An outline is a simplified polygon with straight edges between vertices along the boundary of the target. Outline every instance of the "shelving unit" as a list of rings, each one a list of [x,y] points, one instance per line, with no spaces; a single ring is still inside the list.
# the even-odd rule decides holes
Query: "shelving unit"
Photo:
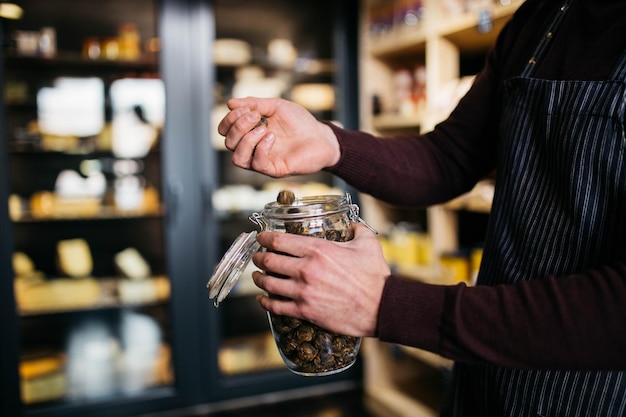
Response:
[[[231,166],[228,152],[210,144],[217,127],[208,116],[228,95],[239,66],[217,65],[213,54],[218,37],[242,38],[254,46],[252,62],[266,72],[286,77],[290,89],[284,93],[291,98],[292,86],[314,83],[333,85],[335,104],[315,113],[321,117],[336,120],[348,128],[358,128],[357,112],[351,105],[358,93],[356,80],[357,0],[341,2],[326,1],[305,6],[286,0],[265,0],[252,3],[240,0],[142,1],[83,2],[30,0],[19,3],[29,13],[20,21],[0,21],[5,46],[11,43],[16,30],[39,32],[42,27],[56,27],[57,52],[46,56],[37,51],[3,48],[0,77],[5,87],[5,100],[0,105],[2,124],[0,163],[6,174],[0,186],[0,197],[13,203],[0,205],[1,241],[0,319],[4,338],[0,348],[0,380],[6,389],[0,399],[0,415],[76,416],[137,415],[259,396],[275,397],[314,388],[318,391],[360,383],[361,366],[355,366],[340,375],[324,378],[303,378],[288,372],[278,357],[265,312],[257,305],[252,288],[242,288],[217,310],[207,297],[205,286],[216,263],[237,234],[255,227],[247,219],[251,206],[235,211],[213,205],[213,198],[224,186],[246,184],[260,191],[268,179]],[[99,161],[103,168],[120,158],[93,138],[82,138],[69,146],[45,147],[33,123],[38,112],[37,91],[60,76],[103,78],[104,90],[103,111],[110,122],[114,109],[109,94],[112,81],[121,77],[162,78],[166,91],[166,122],[149,154],[133,159],[141,165],[145,183],[156,191],[151,205],[133,209],[117,207],[112,189],[97,201],[88,201],[81,212],[33,208],[33,196],[54,197],[56,176],[64,169],[79,170],[83,161]],[[159,349],[161,380],[127,393],[122,374],[112,392],[68,395],[63,373],[67,369],[66,330],[92,319],[116,327],[128,313],[151,316],[161,328],[165,349]],[[66,278],[55,266],[55,245],[60,239],[82,237],[92,246],[93,276],[84,278],[92,293],[88,304],[23,306],[13,294],[15,288],[11,254],[17,251],[28,253],[38,269],[63,286]],[[144,41],[155,41],[161,48],[136,60],[117,60],[101,57],[87,59],[81,51],[88,38],[95,37],[107,43],[125,21],[137,21]],[[19,369],[20,360],[31,359],[30,349],[53,346],[53,360],[32,365],[54,364],[54,374],[49,380],[57,389],[54,395],[21,397]],[[129,245],[137,248],[153,270],[140,282],[157,285],[162,291],[151,297],[124,297],[124,288],[134,284],[117,269],[112,256]],[[288,70],[262,57],[268,41],[275,38],[290,39],[302,54],[296,66]],[[335,185],[330,174],[298,179]],[[268,353],[259,362],[249,361],[250,346],[254,352]],[[232,347],[235,360],[226,356],[224,347]],[[115,180],[108,171],[107,185]],[[264,198],[263,205],[276,197]]]
[[[467,55],[474,60],[476,55],[484,56],[488,48],[494,43],[498,33],[519,6],[522,0],[489,4],[473,11],[454,13],[445,10],[444,5],[436,1],[408,2],[409,5],[420,5],[421,18],[412,25],[400,24],[392,25],[388,23],[384,30],[371,31],[378,19],[385,21],[375,10],[387,8],[386,13],[394,13],[388,9],[391,2],[372,0],[365,1],[361,18],[361,71],[363,75],[361,85],[361,128],[382,135],[427,132],[448,115],[458,98],[470,86],[472,74],[461,74],[461,64]],[[454,210],[469,210],[488,214],[490,204],[489,183],[485,182],[472,192],[447,204],[429,209],[425,227],[429,232],[432,242],[434,256],[458,249],[457,228]],[[425,101],[423,105],[402,107],[394,93],[398,81],[394,78],[400,70],[412,70],[423,66],[425,73]],[[388,212],[394,208],[375,206],[379,203],[366,198],[366,215],[371,216],[366,220],[385,232],[390,226]],[[379,99],[380,113],[373,114],[372,99],[375,95]],[[479,18],[489,18],[486,24],[489,30],[478,31]],[[454,94],[442,95],[455,89],[459,90]]]
[[[154,141],[138,155],[119,154],[114,147],[111,131],[117,108],[111,88],[120,78],[161,83],[163,62],[167,68],[177,51],[168,50],[164,59],[161,51],[144,49],[144,41],[159,39],[167,44],[175,27],[176,39],[186,41],[179,28],[189,26],[185,16],[163,12],[171,8],[173,2],[136,1],[82,2],[26,0],[19,4],[25,10],[22,20],[0,20],[3,40],[1,78],[4,99],[0,107],[2,131],[0,135],[3,183],[0,192],[5,210],[1,210],[2,238],[0,324],[6,330],[0,350],[0,379],[3,387],[12,387],[0,398],[0,415],[77,416],[133,415],[171,409],[199,402],[200,377],[189,369],[200,361],[197,332],[188,328],[203,321],[197,310],[200,297],[195,286],[198,273],[193,249],[183,247],[184,256],[175,255],[189,221],[178,216],[192,205],[183,191],[190,183],[175,164],[179,158],[187,162],[195,155],[185,148],[192,139],[186,131],[192,124],[177,125],[176,110],[168,115],[168,134],[163,136],[161,126],[154,126]],[[58,78],[77,82],[100,79],[96,111],[103,123],[90,134],[52,132],[42,127],[40,91],[57,86]],[[142,43],[135,45],[145,53],[135,59],[119,56],[87,57],[81,50],[83,42],[94,37],[103,42],[121,42],[121,27],[127,22],[136,22]],[[56,182],[63,171],[72,171],[81,185],[91,173],[98,172],[98,192],[86,193],[78,184],[76,193],[60,193]],[[136,249],[149,268],[133,278],[115,259],[116,254],[131,246]],[[143,204],[123,204],[116,180],[128,175],[138,176]],[[54,27],[55,39],[52,50],[42,50],[42,43],[18,46],[20,36],[34,38]],[[85,241],[90,251],[61,256],[56,243],[71,240]],[[81,121],[83,109],[76,105],[65,120],[58,112],[48,120]],[[186,81],[168,68],[168,84],[177,92]],[[63,96],[66,103],[79,101],[86,89]],[[24,253],[31,262],[17,266],[10,257]],[[81,264],[80,273],[69,273],[64,260]],[[169,101],[183,113],[185,102],[171,96]],[[163,152],[175,138],[177,153]],[[173,198],[170,180],[177,182],[179,193]]]
[[[458,99],[469,86],[473,74],[463,73],[461,69],[465,60],[484,56],[502,28],[521,4],[522,0],[503,2],[481,2],[482,6],[474,10],[452,13],[443,2],[432,0],[401,2],[391,2],[379,0],[363,0],[361,20],[361,129],[384,136],[426,132],[445,119]],[[437,416],[440,396],[431,397],[432,390],[413,389],[425,379],[438,387],[435,391],[442,391],[451,362],[435,355],[412,348],[396,346],[369,340],[365,350],[365,384],[367,393],[383,408],[399,416]],[[462,245],[463,213],[470,213],[487,218],[491,202],[493,184],[486,182],[478,185],[473,191],[446,204],[428,208],[421,217],[426,219],[422,226],[430,240],[431,261],[420,265],[397,265],[396,270],[398,274],[432,283],[454,283],[446,275],[439,260],[442,255],[459,250]],[[362,196],[363,211],[366,221],[380,231],[390,232],[398,221],[396,209],[367,196]],[[415,77],[415,68],[420,68],[425,76],[425,100],[420,104],[400,102],[398,96],[410,101],[416,98],[398,95],[399,71],[403,70]],[[406,24],[398,13],[411,13]],[[376,96],[376,106],[372,105]]]
[[[146,156],[134,159],[145,182],[154,192],[150,205],[140,205],[128,210],[116,203],[113,193],[114,173],[102,166],[124,159],[99,143],[97,137],[70,134],[53,139],[61,145],[58,149],[46,145],[46,137],[56,136],[41,129],[39,94],[43,88],[51,88],[59,77],[75,80],[100,78],[103,88],[102,121],[110,124],[113,116],[110,88],[114,80],[133,77],[156,78],[159,72],[156,54],[134,60],[88,59],[70,46],[62,29],[61,38],[51,57],[7,47],[4,51],[6,130],[2,132],[9,157],[8,169],[11,191],[9,200],[14,252],[32,261],[31,270],[2,279],[14,279],[14,292],[21,339],[19,356],[21,398],[28,413],[36,409],[53,413],[60,402],[66,404],[66,412],[71,413],[79,402],[96,403],[111,395],[145,393],[154,387],[171,387],[174,383],[171,358],[170,281],[166,274],[164,218],[164,205],[161,199],[161,153],[154,150]],[[84,197],[78,184],[78,197],[62,197],[55,182],[62,171],[77,173],[75,179],[81,178],[80,166],[86,162],[99,164],[101,195]],[[116,369],[137,348],[145,350],[147,362],[155,354],[154,363],[147,364],[146,376],[160,367],[167,370],[168,377],[155,379],[149,377],[131,388],[118,383],[117,378],[132,378],[130,371]],[[154,273],[132,281],[116,268],[114,258],[116,253],[129,246],[138,248]],[[74,276],[61,267],[61,253],[55,244],[70,239],[83,241],[89,249],[69,256],[68,263],[87,265],[83,274]],[[36,3],[26,1],[23,5],[28,15],[22,20],[14,23],[19,33],[37,33],[34,26],[42,22]],[[106,371],[79,374],[75,370],[78,363],[93,367],[95,358],[82,348],[81,343],[103,349],[101,359],[112,367]],[[148,333],[144,344],[130,341],[121,328],[142,321],[141,331],[153,331],[159,340],[151,340]],[[150,35],[156,36],[156,7],[144,2],[146,16],[151,11],[153,18]],[[96,330],[80,327],[87,322],[99,327],[100,339],[88,339]],[[101,35],[100,28],[94,24],[91,35]],[[79,39],[87,33],[78,31],[75,35]],[[108,381],[98,384],[98,378]]]

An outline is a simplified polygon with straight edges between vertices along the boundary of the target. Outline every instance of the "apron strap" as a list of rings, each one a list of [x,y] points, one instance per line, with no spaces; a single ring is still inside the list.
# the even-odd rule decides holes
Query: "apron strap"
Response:
[[[611,80],[621,80],[626,81],[626,50],[624,50],[621,56],[610,77]]]
[[[548,26],[544,35],[535,50],[532,56],[528,61],[524,69],[521,74],[522,77],[530,77],[534,72],[538,63],[544,56],[557,30],[574,0],[564,0],[562,4],[557,11],[557,12]]]

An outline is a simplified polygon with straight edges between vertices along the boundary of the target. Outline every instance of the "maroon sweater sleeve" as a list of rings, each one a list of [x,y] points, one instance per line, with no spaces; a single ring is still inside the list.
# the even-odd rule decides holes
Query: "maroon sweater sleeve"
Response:
[[[380,306],[377,335],[381,340],[421,348],[460,362],[486,362],[505,367],[539,369],[626,370],[626,334],[623,330],[626,319],[626,265],[621,261],[612,265],[575,275],[523,282],[513,285],[467,287],[463,284],[452,286],[433,285],[393,276],[387,281]]]
[[[468,287],[462,284],[451,286],[433,285],[393,276],[386,283],[380,305],[377,334],[381,340],[422,348],[461,362],[485,362],[515,368],[626,370],[626,334],[623,330],[626,316],[626,248],[612,263],[573,275],[526,281],[511,285]],[[333,127],[340,142],[342,157],[337,165],[329,169],[363,192],[395,204],[421,206],[444,201],[468,189],[481,177],[494,169],[500,85],[503,79],[517,74],[528,56],[545,23],[535,17],[550,16],[546,8],[555,7],[553,1],[527,0],[504,31],[472,88],[449,118],[428,134],[401,138],[378,138],[362,132],[353,132]],[[587,28],[569,36],[570,42],[550,55],[550,59],[536,74],[543,78],[584,79],[605,79],[624,48],[625,2],[602,0],[598,2],[579,1],[580,7],[573,11],[581,21],[591,21]],[[607,37],[621,41],[605,42]],[[501,58],[506,51],[506,60]]]

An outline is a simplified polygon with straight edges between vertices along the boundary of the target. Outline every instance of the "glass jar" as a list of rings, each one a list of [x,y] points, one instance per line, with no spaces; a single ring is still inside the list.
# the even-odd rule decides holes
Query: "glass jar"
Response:
[[[347,369],[355,363],[361,344],[362,338],[342,335],[329,331],[307,321],[286,316],[276,315],[268,312],[269,324],[281,356],[288,369],[296,374],[306,376],[320,376],[331,375]],[[284,204],[273,202],[266,204],[263,212],[250,215],[250,220],[259,226],[262,231],[284,232],[341,242],[353,239],[352,222],[361,222],[358,205],[352,203],[348,193],[344,195],[330,195],[299,198],[291,204]],[[233,269],[238,270],[239,275],[259,247],[256,241],[256,232],[241,234],[217,267],[214,275],[209,282],[209,296],[215,299],[216,307],[226,294],[234,285],[237,273],[233,273]]]

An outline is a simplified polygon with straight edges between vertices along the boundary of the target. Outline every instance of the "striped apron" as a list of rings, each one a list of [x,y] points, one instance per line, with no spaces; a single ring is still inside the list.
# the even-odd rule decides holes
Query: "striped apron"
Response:
[[[609,81],[557,81],[532,78],[534,68],[548,47],[553,33],[567,8],[565,4],[521,75],[505,81],[502,118],[499,129],[497,184],[478,285],[512,284],[522,280],[539,279],[584,271],[616,258],[617,247],[626,235],[626,138],[624,134],[626,103],[626,53],[620,58]],[[455,364],[450,393],[450,397],[441,415],[487,417],[626,416],[626,374],[619,372],[550,371],[509,369],[486,364],[475,365]]]

